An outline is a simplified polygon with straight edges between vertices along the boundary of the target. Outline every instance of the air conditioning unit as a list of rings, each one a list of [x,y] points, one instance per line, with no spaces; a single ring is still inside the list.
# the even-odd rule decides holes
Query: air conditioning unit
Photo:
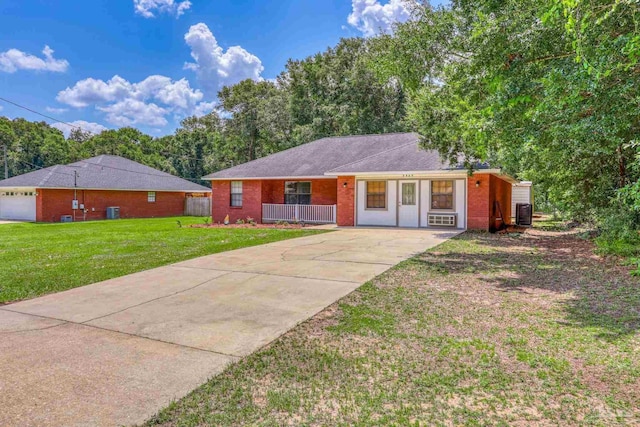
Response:
[[[107,219],[111,219],[112,220],[121,218],[120,217],[120,207],[107,207],[106,209],[106,213]]]
[[[532,226],[532,222],[533,208],[532,204],[526,203],[516,203],[516,224],[520,226]]]
[[[457,227],[457,214],[429,213],[428,216],[428,226],[445,227]]]

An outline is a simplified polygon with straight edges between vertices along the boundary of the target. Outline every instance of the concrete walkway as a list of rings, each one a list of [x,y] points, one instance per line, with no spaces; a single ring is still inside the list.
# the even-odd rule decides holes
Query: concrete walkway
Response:
[[[229,364],[255,351],[398,262],[454,236],[457,232],[395,229],[342,229],[335,232],[290,240],[208,256],[30,300],[0,307],[0,425],[110,426],[143,422],[174,399],[178,399],[224,369]]]

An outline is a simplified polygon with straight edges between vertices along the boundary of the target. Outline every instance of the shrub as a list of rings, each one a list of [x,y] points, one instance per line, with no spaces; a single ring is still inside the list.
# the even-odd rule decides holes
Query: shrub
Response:
[[[628,258],[628,262],[638,266],[634,274],[640,274],[640,213],[626,204],[618,200],[613,207],[607,210],[600,215],[601,220],[598,225],[599,235],[595,240],[597,246],[600,253],[620,256]]]

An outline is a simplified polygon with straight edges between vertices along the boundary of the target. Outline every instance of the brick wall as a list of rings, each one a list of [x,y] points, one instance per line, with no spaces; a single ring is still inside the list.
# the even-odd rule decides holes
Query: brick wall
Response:
[[[511,224],[511,204],[512,184],[506,181],[499,176],[491,175],[490,179],[491,191],[491,197],[490,204],[491,202],[490,230],[494,231],[502,225],[502,221],[498,221],[495,219],[500,217],[500,211],[501,210],[504,216],[504,220],[507,224]],[[500,206],[500,210],[499,210],[495,202],[498,202]]]
[[[337,204],[337,181],[334,179],[322,179],[318,180],[312,180],[312,204],[317,205],[332,205]]]
[[[147,191],[81,190],[77,190],[77,197],[79,204],[83,204],[88,211],[85,217],[81,210],[75,210],[75,221],[90,220],[99,220],[106,219],[106,208],[113,206],[120,207],[120,218],[143,218],[177,216],[183,215],[186,194],[181,192],[156,192],[156,199],[155,203],[148,202]],[[38,189],[36,203],[36,218],[38,222],[59,222],[62,215],[74,215],[72,208],[72,201],[74,197],[74,191],[65,189]]]
[[[230,223],[234,223],[239,219],[246,220],[248,216],[257,222],[261,222],[262,214],[262,180],[249,180],[243,181],[243,200],[242,207],[230,207],[230,186],[231,181],[226,180],[224,181],[212,181],[212,189],[213,193],[212,206],[212,222],[223,222],[226,215],[230,216]]]
[[[490,175],[482,174],[484,175],[474,175],[468,178],[467,198],[467,228],[478,230],[489,230],[490,196]],[[475,185],[479,182],[479,186]]]
[[[278,180],[265,180],[262,184],[262,203],[267,203],[280,204],[284,203],[284,181]]]
[[[495,221],[499,216],[499,212],[494,202],[498,201],[506,222],[510,224],[511,208],[511,184],[498,176],[486,174],[475,174],[468,179],[468,205],[467,209],[468,217],[468,223],[467,228],[472,229],[489,231],[493,231],[500,225],[500,221]],[[478,181],[480,186],[475,186]]]
[[[337,181],[337,225],[342,226],[354,226],[355,222],[354,213],[355,215],[355,196],[356,186],[355,177],[351,176],[340,176]]]

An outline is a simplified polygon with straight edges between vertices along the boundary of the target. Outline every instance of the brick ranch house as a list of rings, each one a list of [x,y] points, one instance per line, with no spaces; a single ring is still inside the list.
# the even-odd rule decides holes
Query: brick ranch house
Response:
[[[120,218],[141,218],[178,216],[184,214],[186,197],[193,195],[210,197],[210,189],[122,157],[109,155],[102,155],[67,165],[57,165],[0,181],[0,219],[45,222],[59,222],[63,216],[69,216],[75,221],[107,219],[107,207],[120,207]]]
[[[517,182],[497,169],[482,165],[471,175],[460,165],[451,165],[441,160],[438,152],[424,150],[419,147],[419,135],[414,133],[388,134],[325,138],[205,176],[203,180],[210,180],[212,185],[212,218],[214,222],[222,222],[228,214],[231,222],[250,217],[258,222],[301,221],[309,223],[335,223],[340,226],[373,226],[438,228],[447,227],[462,229],[494,230],[503,223],[510,223],[512,184]]]

